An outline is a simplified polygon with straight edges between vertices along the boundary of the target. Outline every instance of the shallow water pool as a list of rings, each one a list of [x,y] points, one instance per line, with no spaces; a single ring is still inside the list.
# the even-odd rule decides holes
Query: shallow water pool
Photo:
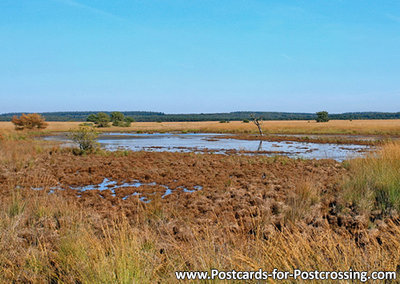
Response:
[[[129,133],[105,133],[99,137],[98,142],[106,149],[110,150],[127,149],[135,151],[159,151],[182,152],[208,152],[222,154],[229,154],[264,155],[268,156],[281,155],[287,156],[292,158],[319,159],[334,159],[338,161],[342,161],[346,159],[363,155],[367,151],[372,150],[371,146],[348,144],[329,144],[286,141],[273,142],[269,141],[245,140],[240,140],[232,138],[227,138],[226,134],[204,133],[179,134],[167,133],[141,134]],[[47,140],[53,140],[69,142],[67,138],[59,136],[51,136],[44,138]]]

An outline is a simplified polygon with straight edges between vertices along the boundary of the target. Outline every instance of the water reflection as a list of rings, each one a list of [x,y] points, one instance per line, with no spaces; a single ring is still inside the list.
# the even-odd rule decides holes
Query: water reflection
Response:
[[[132,193],[122,196],[121,200],[126,200],[133,196],[139,196],[139,200],[145,203],[152,201],[145,196],[140,192],[140,187],[145,186],[156,187],[156,186],[164,188],[164,191],[161,197],[164,198],[171,194],[175,191],[180,190],[187,193],[192,193],[203,189],[203,187],[199,185],[196,185],[191,188],[187,188],[182,186],[178,186],[174,188],[172,188],[166,185],[158,184],[156,182],[144,183],[137,180],[133,180],[132,182],[124,182],[121,184],[107,178],[104,178],[102,182],[98,184],[89,185],[81,186],[56,186],[50,188],[49,194],[53,194],[57,190],[65,190],[66,188],[76,190],[78,194],[77,196],[81,198],[81,193],[88,191],[97,190],[101,192],[107,190],[111,192],[111,196],[116,197],[118,189],[129,188],[138,188],[138,190]],[[154,192],[146,193],[146,195],[153,195],[157,193],[156,188]],[[35,188],[31,187],[32,190],[43,190],[43,187]],[[98,195],[102,198],[105,198],[100,194]]]
[[[221,135],[211,133],[179,134],[163,133],[147,134],[125,133],[108,133],[101,136],[98,141],[104,148],[110,150],[127,149],[135,151],[158,151],[181,152],[198,152],[196,153],[208,152],[222,154],[228,154],[240,152],[249,155],[283,155],[294,158],[319,159],[333,159],[342,161],[350,157],[356,157],[371,149],[371,146],[347,144],[343,145],[285,141],[276,142],[252,140],[241,140],[230,138],[222,138]],[[63,141],[72,145],[68,139],[56,136],[45,137],[46,140],[52,140]]]
[[[259,152],[262,151],[262,145],[263,141],[261,140],[260,140],[257,151]]]

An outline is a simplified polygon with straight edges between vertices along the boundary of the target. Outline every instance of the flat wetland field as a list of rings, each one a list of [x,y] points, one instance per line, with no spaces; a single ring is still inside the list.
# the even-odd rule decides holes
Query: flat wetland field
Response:
[[[265,133],[278,134],[346,134],[400,136],[400,120],[332,120],[326,123],[317,123],[314,121],[294,121],[264,121],[262,126]],[[114,127],[98,129],[107,133],[111,131],[116,132],[188,132],[219,133],[226,133],[253,134],[257,133],[257,128],[252,122],[248,123],[244,123],[240,121],[232,121],[228,123],[221,123],[217,121],[207,121],[203,122],[136,122],[132,123],[131,127]],[[66,131],[77,127],[83,122],[50,122],[46,130],[51,132]],[[14,127],[11,122],[0,122],[0,131],[12,131]]]
[[[396,271],[400,265],[400,143],[383,141],[376,151],[364,156],[341,162],[330,159],[294,159],[283,156],[252,156],[228,154],[154,152],[121,150],[111,151],[100,149],[92,153],[81,153],[53,142],[35,139],[38,133],[15,132],[11,123],[0,122],[0,137],[0,282],[47,283],[176,283],[175,271],[208,271],[213,268],[223,271],[255,271],[259,269],[289,271],[294,269],[334,271]],[[322,124],[304,121],[264,121],[265,132],[277,134],[347,134],[397,137],[400,133],[400,120],[380,120],[356,121],[332,121]],[[252,123],[232,122],[164,122],[160,123],[134,122],[130,128],[107,127],[101,131],[109,132],[187,132],[255,134],[256,128]],[[80,122],[50,122],[43,134],[66,131],[79,126]]]

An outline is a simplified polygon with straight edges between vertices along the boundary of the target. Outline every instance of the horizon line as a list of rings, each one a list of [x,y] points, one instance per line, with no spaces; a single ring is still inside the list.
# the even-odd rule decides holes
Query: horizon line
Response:
[[[119,112],[123,113],[130,112],[140,112],[161,113],[164,115],[188,115],[192,114],[201,115],[215,114],[238,113],[278,113],[299,114],[315,114],[320,111],[326,111],[324,110],[320,110],[316,112],[308,112],[286,111],[263,111],[257,110],[259,111],[253,110],[238,111],[220,112],[192,112],[182,113],[184,112],[178,113],[167,113],[162,111],[140,110],[131,110],[127,111],[119,110],[98,110],[94,111],[90,110],[78,111],[74,111],[68,110],[70,111],[52,111],[30,112],[18,111],[12,112],[8,112],[0,113],[0,116],[8,115],[13,114],[23,114],[36,113],[40,114],[63,113],[94,113],[105,112],[103,113]],[[330,114],[344,114],[355,113],[353,114],[360,113],[400,113],[400,111],[348,111],[346,112],[327,112]]]

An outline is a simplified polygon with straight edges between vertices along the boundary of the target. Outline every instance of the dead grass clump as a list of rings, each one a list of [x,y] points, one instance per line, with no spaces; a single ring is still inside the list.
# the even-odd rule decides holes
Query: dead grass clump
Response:
[[[37,142],[21,140],[19,141],[8,140],[0,141],[0,166],[3,166],[7,168],[13,168],[17,171],[21,169],[26,165],[34,161],[34,160],[43,150],[41,143]]]
[[[25,168],[32,167],[36,160],[44,153],[50,153],[52,154],[61,151],[57,144],[53,142],[43,141],[33,139],[38,134],[34,132],[5,132],[0,135],[0,169],[3,169],[7,171],[12,171],[16,173]],[[2,175],[0,171],[0,181]]]
[[[288,192],[287,203],[289,209],[285,214],[286,221],[291,222],[296,222],[297,220],[304,219],[308,213],[311,213],[312,207],[317,204],[320,200],[320,193],[316,183],[309,179],[304,179],[299,181],[295,186],[293,191]]]

